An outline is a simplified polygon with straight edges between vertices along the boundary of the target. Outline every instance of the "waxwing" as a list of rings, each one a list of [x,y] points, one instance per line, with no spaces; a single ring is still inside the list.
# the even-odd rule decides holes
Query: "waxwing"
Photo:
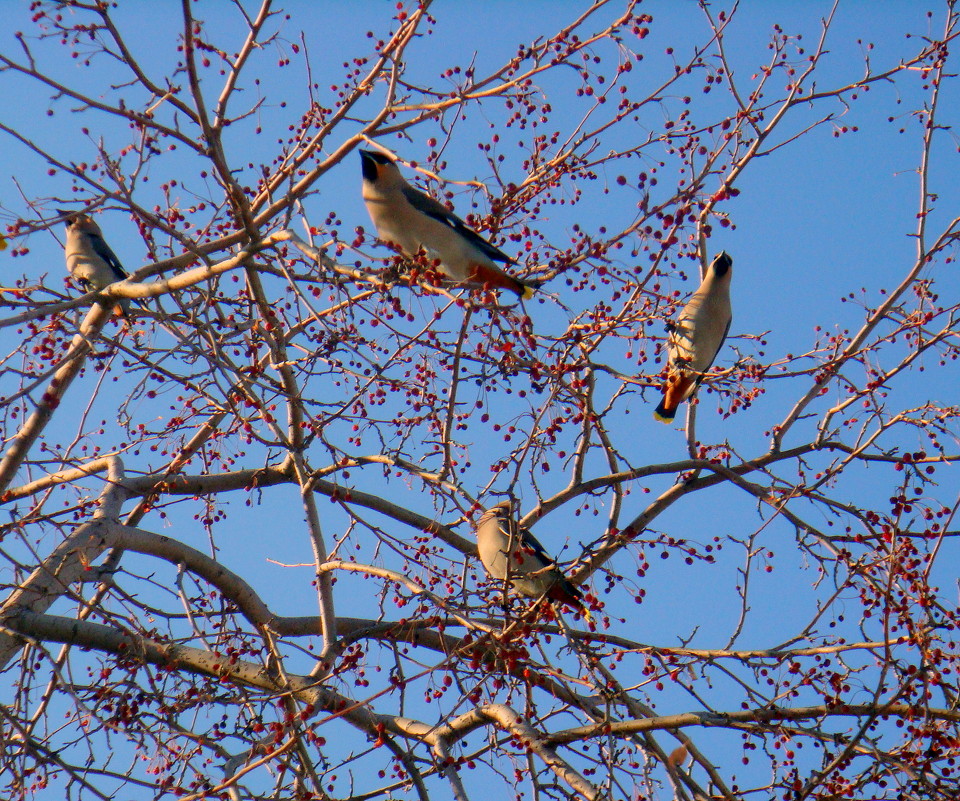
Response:
[[[519,594],[533,598],[547,597],[586,612],[582,594],[579,589],[568,581],[541,544],[530,531],[520,526],[514,518],[511,501],[504,501],[487,510],[478,520],[476,531],[480,559],[489,575],[495,580],[502,581],[508,579]]]
[[[654,418],[667,424],[674,419],[679,405],[693,395],[714,362],[730,328],[732,317],[730,297],[730,285],[732,274],[732,258],[722,251],[713,260],[700,286],[684,307],[671,327],[668,342],[669,353],[663,398],[654,412]]]
[[[411,186],[402,176],[394,160],[381,152],[361,150],[363,198],[380,239],[399,248],[405,256],[412,258],[422,249],[428,258],[439,261],[439,271],[454,282],[509,289],[525,300],[533,295],[534,288],[500,270],[494,262],[517,263],[470,228],[457,216],[435,199]]]
[[[59,214],[66,215],[66,241],[65,250],[66,266],[73,278],[86,288],[93,290],[102,290],[114,283],[125,280],[128,276],[117,257],[104,239],[100,227],[89,214],[58,210]],[[117,307],[123,316],[127,315],[130,305],[130,299],[125,298],[117,300]]]

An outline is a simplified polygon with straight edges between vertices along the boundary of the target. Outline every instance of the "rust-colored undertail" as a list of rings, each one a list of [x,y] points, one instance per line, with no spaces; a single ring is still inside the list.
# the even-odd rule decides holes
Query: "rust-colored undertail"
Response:
[[[534,288],[523,283],[517,279],[495,268],[482,264],[472,264],[470,270],[470,281],[480,284],[488,285],[495,288],[509,289],[523,299],[528,299],[534,295]]]
[[[584,601],[583,595],[577,587],[564,578],[553,585],[547,593],[547,596],[550,600],[558,602],[571,608],[579,610],[587,621],[593,620],[591,614]]]
[[[695,379],[678,373],[671,373],[668,377],[664,387],[664,394],[660,403],[654,412],[654,418],[663,423],[669,423],[674,420],[678,407],[685,399],[695,383]]]

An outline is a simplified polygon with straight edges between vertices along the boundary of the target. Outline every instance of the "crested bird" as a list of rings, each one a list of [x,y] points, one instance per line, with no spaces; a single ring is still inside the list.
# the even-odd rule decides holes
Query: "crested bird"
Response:
[[[509,580],[515,591],[526,597],[539,598],[545,595],[551,599],[581,610],[589,617],[581,591],[566,578],[541,544],[528,529],[521,527],[513,517],[513,503],[508,500],[497,504],[486,511],[478,520],[476,530],[479,555],[486,572],[494,579],[500,581]]]
[[[700,285],[670,327],[667,370],[663,398],[654,412],[654,418],[667,424],[673,420],[680,404],[694,394],[716,358],[730,328],[732,317],[730,290],[733,259],[725,252],[721,252],[713,260]]]
[[[532,297],[535,288],[502,271],[494,262],[515,264],[516,260],[508,256],[466,225],[464,221],[435,199],[410,185],[402,176],[393,158],[379,152],[360,149],[363,179],[362,184],[363,198],[380,239],[394,245],[408,258],[415,257],[422,248],[428,258],[439,261],[439,271],[456,283],[484,285],[508,289],[524,299]]]
[[[100,227],[89,214],[58,210],[58,214],[65,215],[66,233],[65,256],[67,269],[75,280],[89,290],[102,290],[114,283],[127,279],[128,275],[117,257],[104,239]],[[130,298],[117,299],[117,308],[122,316],[127,317],[130,305]]]

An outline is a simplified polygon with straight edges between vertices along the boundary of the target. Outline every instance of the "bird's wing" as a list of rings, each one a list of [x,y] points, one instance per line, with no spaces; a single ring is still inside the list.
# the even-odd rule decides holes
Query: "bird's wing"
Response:
[[[114,275],[116,281],[121,281],[129,277],[116,255],[102,237],[96,234],[88,234],[91,245],[93,249],[99,257],[103,259],[110,268]]]
[[[732,314],[728,321],[718,345],[717,350],[711,360],[711,366],[712,366],[729,333],[732,323]]]
[[[466,225],[464,221],[432,197],[410,186],[406,186],[401,189],[405,197],[415,209],[431,218],[449,226],[493,261],[515,264],[516,260],[508,256]]]
[[[700,372],[696,379],[696,385],[698,388],[704,378],[706,373],[711,369],[728,335],[732,322],[732,316],[728,321],[722,336],[716,349],[709,363],[702,372]]]
[[[555,566],[555,561],[549,554],[544,547],[529,530],[518,526],[517,528],[521,545],[526,549],[532,552],[532,556],[539,564],[538,569],[550,566]]]
[[[693,359],[693,333],[689,317],[682,316],[673,322],[669,329],[667,344],[671,362],[679,367]]]

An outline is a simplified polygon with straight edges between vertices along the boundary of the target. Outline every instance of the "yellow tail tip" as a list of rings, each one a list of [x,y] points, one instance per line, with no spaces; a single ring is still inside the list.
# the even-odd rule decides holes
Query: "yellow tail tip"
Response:
[[[527,285],[522,285],[521,299],[525,300],[529,299],[533,297],[536,291],[534,287]]]
[[[663,414],[658,409],[653,411],[653,415],[654,419],[660,422],[665,424],[669,424],[673,422],[675,416],[667,416]]]

